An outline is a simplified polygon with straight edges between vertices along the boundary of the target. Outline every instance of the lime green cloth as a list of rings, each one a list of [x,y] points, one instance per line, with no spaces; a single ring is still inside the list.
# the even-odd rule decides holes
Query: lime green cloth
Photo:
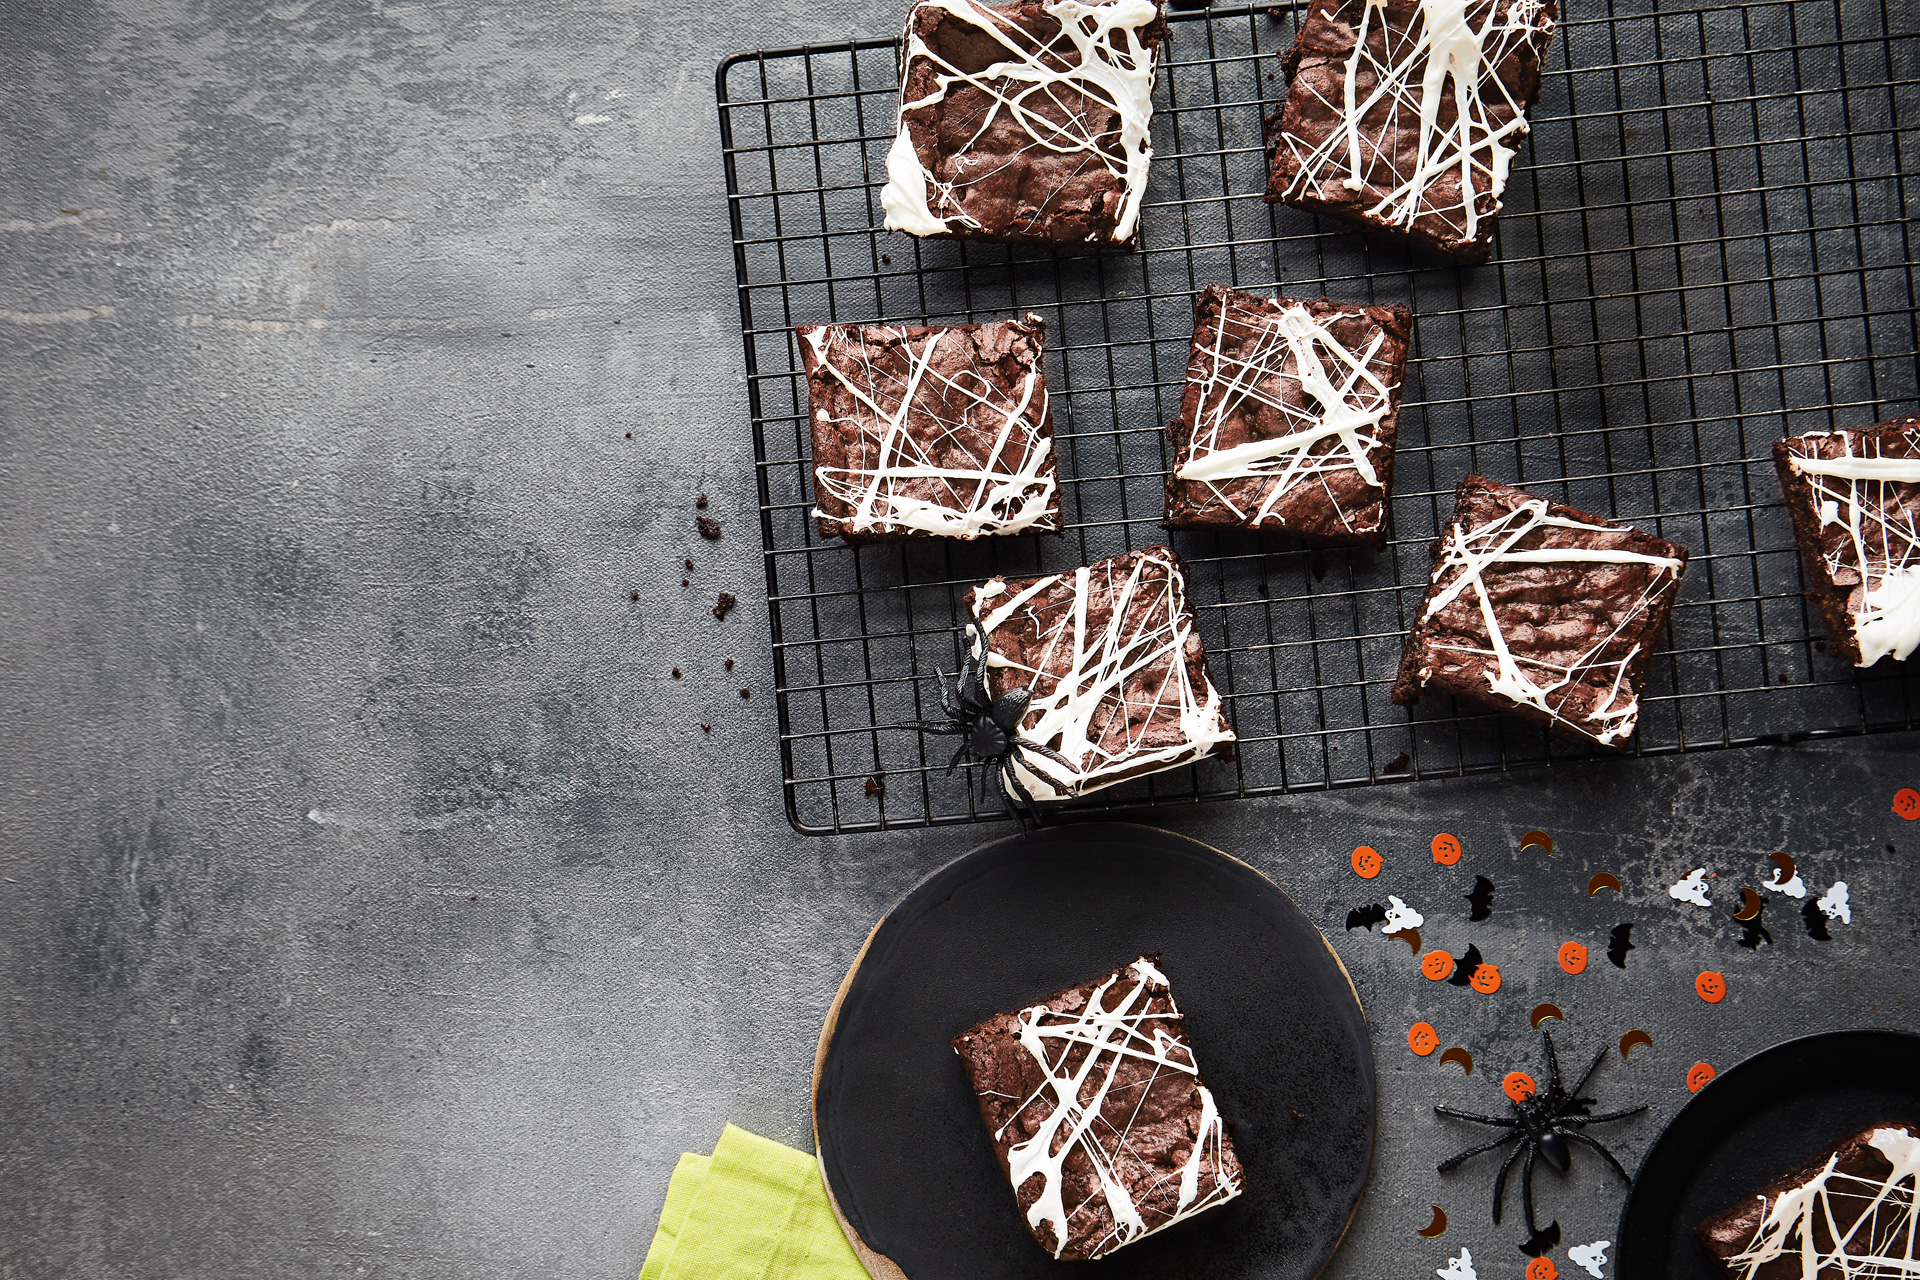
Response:
[[[641,1273],[641,1280],[868,1280],[829,1207],[816,1159],[728,1124],[711,1157],[683,1156],[671,1179],[656,1234]]]

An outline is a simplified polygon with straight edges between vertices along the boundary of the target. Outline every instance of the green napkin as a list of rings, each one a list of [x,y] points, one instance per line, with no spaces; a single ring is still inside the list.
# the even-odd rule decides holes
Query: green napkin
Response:
[[[712,1156],[683,1155],[672,1176],[656,1233],[639,1280],[868,1280],[829,1207],[815,1158],[728,1124]]]

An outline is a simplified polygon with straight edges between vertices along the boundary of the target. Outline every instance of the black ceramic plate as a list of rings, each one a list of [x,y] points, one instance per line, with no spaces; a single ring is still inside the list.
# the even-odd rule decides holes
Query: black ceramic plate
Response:
[[[1269,879],[1231,857],[1187,839],[1142,826],[1086,823],[1004,840],[971,852],[923,881],[876,926],[824,1029],[816,1067],[815,1128],[828,1189],[859,1242],[898,1268],[866,1258],[874,1273],[922,1280],[1058,1277],[1085,1264],[1056,1263],[1030,1236],[998,1164],[950,1038],[990,1015],[1014,1010],[1147,953],[1158,952],[1186,1020],[1199,1064],[1225,1115],[1246,1174],[1246,1192],[1226,1206],[1125,1247],[1096,1264],[1102,1280],[1187,1277],[1295,1279],[1317,1275],[1345,1233],[1368,1177],[1375,1127],[1375,1076],[1365,1020],[1346,972],[1317,929]]]
[[[1684,1106],[1650,1150],[1634,1181],[1619,1224],[1616,1275],[1622,1280],[1664,1276],[1676,1280],[1726,1280],[1726,1274],[1692,1238],[1693,1226],[1868,1125],[1888,1121],[1920,1122],[1920,1036],[1887,1030],[1859,1030],[1820,1034],[1772,1047],[1719,1075]]]

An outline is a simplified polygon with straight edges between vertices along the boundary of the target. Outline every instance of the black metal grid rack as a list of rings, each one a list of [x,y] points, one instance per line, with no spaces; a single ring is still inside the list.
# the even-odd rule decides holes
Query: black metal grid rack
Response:
[[[1277,56],[1293,41],[1293,9],[1264,6],[1177,15],[1155,93],[1154,158],[1138,253],[1092,255],[912,238],[876,229],[896,104],[895,40],[740,54],[720,65],[717,83],[757,463],[787,807],[797,830],[822,833],[997,819],[1005,810],[977,775],[945,773],[946,743],[897,726],[937,711],[936,672],[956,667],[964,590],[991,575],[1051,572],[1163,540],[1164,425],[1179,409],[1195,293],[1209,283],[1409,305],[1417,318],[1402,411],[1390,547],[1383,553],[1303,551],[1266,536],[1177,533],[1201,633],[1240,739],[1238,754],[1087,796],[1082,808],[1136,807],[1553,764],[1595,754],[1516,721],[1432,697],[1409,714],[1388,701],[1404,632],[1457,478],[1473,469],[1676,540],[1694,554],[1664,649],[1654,663],[1636,750],[1651,755],[1916,726],[1920,659],[1857,672],[1824,655],[1769,456],[1776,437],[1829,426],[1860,425],[1920,408],[1913,218],[1920,182],[1920,8],[1901,0],[1755,0],[1738,7],[1612,0],[1605,13],[1584,2],[1564,6],[1530,140],[1514,163],[1494,263],[1467,269],[1265,202],[1261,120],[1283,97]],[[846,548],[813,529],[806,391],[792,325],[825,321],[957,323],[1032,311],[1045,316],[1066,535]]]

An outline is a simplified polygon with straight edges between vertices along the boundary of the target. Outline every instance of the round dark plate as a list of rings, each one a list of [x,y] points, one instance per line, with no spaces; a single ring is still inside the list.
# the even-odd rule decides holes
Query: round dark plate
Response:
[[[1101,823],[1049,829],[978,848],[927,878],[880,920],[848,975],[823,1028],[815,1073],[815,1134],[828,1193],[872,1274],[921,1280],[1058,1277],[1075,1265],[1055,1262],[1028,1234],[949,1040],[991,1014],[1012,1011],[1148,953],[1158,952],[1188,1026],[1200,1068],[1229,1123],[1248,1189],[1228,1205],[1127,1246],[1097,1263],[1102,1280],[1315,1276],[1338,1246],[1367,1182],[1375,1128],[1375,1076],[1365,1019],[1346,972],[1320,933],[1277,886],[1246,864],[1194,841],[1142,826]]]
[[[1726,1273],[1692,1237],[1692,1227],[1872,1123],[1897,1122],[1920,1123],[1920,1035],[1884,1030],[1854,1030],[1814,1035],[1769,1048],[1716,1077],[1682,1108],[1645,1157],[1623,1208],[1617,1239],[1617,1277],[1668,1277],[1672,1280],[1725,1280]]]

